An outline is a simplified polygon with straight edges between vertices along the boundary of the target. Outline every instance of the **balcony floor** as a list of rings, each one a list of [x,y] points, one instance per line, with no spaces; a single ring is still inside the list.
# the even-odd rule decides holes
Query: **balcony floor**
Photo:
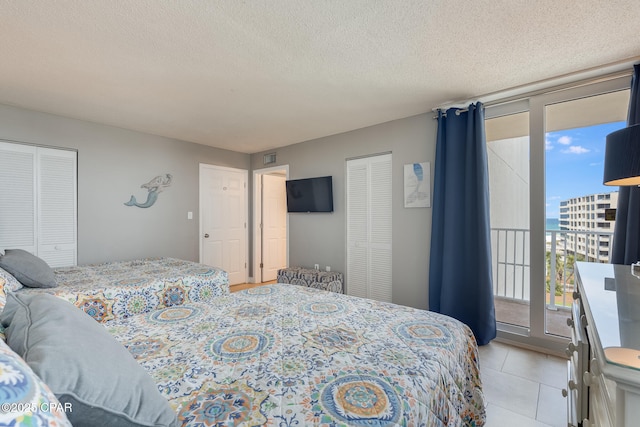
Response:
[[[514,325],[529,327],[529,306],[528,302],[496,297],[494,300],[496,316],[497,321]],[[556,310],[546,309],[546,327],[547,333],[566,337],[570,337],[570,329],[567,323],[567,318],[571,317],[571,312],[569,308],[560,307]]]

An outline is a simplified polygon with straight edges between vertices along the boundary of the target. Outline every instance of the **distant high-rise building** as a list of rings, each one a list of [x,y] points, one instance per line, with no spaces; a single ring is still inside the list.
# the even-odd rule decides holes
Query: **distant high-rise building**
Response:
[[[615,220],[606,220],[605,213],[607,209],[615,209],[617,205],[618,191],[609,193],[593,194],[574,198],[560,202],[560,213],[559,224],[561,231],[574,231],[574,233],[565,233],[566,252],[584,256],[585,261],[596,262],[608,262],[612,239],[612,235],[615,225]]]

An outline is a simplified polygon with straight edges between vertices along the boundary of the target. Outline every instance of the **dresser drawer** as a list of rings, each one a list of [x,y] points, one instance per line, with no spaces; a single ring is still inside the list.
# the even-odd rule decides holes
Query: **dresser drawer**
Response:
[[[583,427],[636,427],[640,425],[640,370],[637,362],[632,356],[640,352],[640,278],[632,275],[628,265],[622,265],[576,262],[576,300],[572,311],[573,323],[572,340],[568,353],[574,368],[569,375],[574,375],[576,366],[583,368],[582,385],[579,389],[588,388],[581,397],[588,402],[586,416],[577,416]],[[616,349],[622,351],[622,356],[619,360],[607,359],[607,351],[611,356]],[[587,351],[581,344],[585,343]]]
[[[589,402],[589,419],[593,425],[603,427],[616,426],[616,382],[606,378],[601,372],[601,367],[592,348],[590,354],[589,369],[583,376],[583,381],[588,384]],[[586,379],[587,375],[590,378]]]
[[[575,367],[570,359],[567,363],[567,380],[568,386],[563,392],[563,396],[567,397],[567,403],[568,427],[578,427],[579,423],[581,420],[579,416],[580,406],[578,399],[580,398],[578,387],[571,386],[576,384],[576,378],[574,373]]]
[[[569,358],[568,365],[567,395],[569,412],[569,425],[571,425],[571,418],[573,413],[578,423],[588,416],[589,410],[588,403],[588,387],[584,384],[582,376],[587,369],[590,355],[588,337],[586,331],[584,317],[584,312],[580,304],[580,299],[578,298],[573,302],[572,309],[572,317],[569,323],[571,327],[571,340],[567,347],[566,353]]]

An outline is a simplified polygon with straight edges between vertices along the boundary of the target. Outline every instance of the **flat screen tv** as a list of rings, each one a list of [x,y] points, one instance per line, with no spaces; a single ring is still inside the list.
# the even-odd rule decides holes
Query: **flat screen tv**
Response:
[[[300,212],[333,212],[332,176],[319,177],[303,179],[291,180],[286,181],[287,205],[287,209],[289,213]]]

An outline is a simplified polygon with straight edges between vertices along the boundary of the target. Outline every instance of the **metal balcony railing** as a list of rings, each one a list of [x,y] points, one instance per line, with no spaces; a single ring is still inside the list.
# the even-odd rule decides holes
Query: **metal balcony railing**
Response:
[[[559,306],[566,307],[570,306],[572,301],[571,295],[575,287],[574,265],[575,261],[583,261],[609,263],[609,252],[612,247],[613,232],[601,231],[582,231],[546,230],[546,290],[547,307],[552,310]],[[529,244],[530,233],[528,229],[502,228],[491,228],[492,250],[492,261],[494,296],[515,300],[529,301],[530,295],[529,271],[530,267]]]

